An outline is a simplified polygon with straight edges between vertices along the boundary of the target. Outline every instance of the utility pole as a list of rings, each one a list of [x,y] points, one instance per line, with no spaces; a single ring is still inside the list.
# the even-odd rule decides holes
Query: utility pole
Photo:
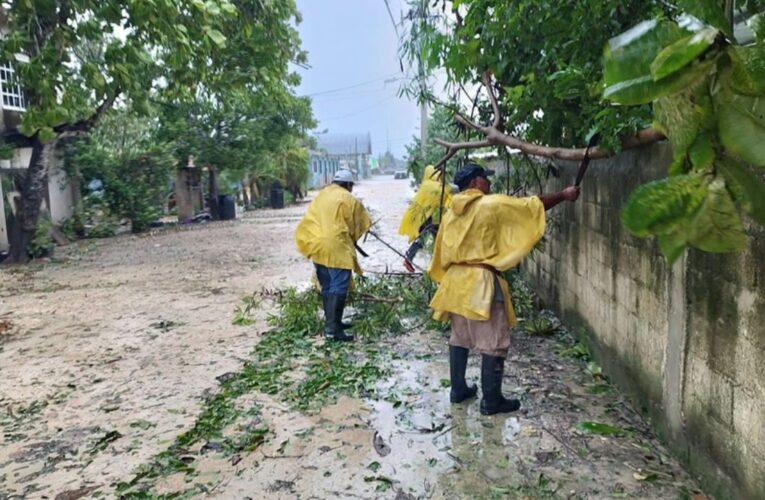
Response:
[[[429,111],[427,102],[423,101],[420,105],[420,127],[421,151],[424,158],[426,151],[426,147],[428,139],[428,129]]]

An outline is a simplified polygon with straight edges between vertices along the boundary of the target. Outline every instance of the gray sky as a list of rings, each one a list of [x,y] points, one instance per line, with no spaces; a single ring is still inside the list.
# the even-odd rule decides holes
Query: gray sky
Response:
[[[405,146],[419,129],[419,110],[415,103],[397,97],[400,82],[385,83],[386,79],[402,77],[397,55],[398,41],[383,0],[296,0],[304,21],[299,27],[304,49],[308,51],[310,69],[298,69],[303,81],[297,92],[302,95],[316,94],[313,98],[314,113],[319,123],[318,130],[328,129],[335,133],[371,133],[374,156],[385,152],[388,142],[392,152],[399,158],[404,156]],[[404,0],[389,0],[396,22],[405,6]]]

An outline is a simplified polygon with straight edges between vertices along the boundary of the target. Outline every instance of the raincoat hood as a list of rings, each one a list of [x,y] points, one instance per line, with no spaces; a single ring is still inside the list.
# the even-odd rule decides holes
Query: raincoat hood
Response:
[[[424,182],[429,180],[440,181],[441,177],[441,172],[436,170],[433,165],[429,165],[425,167],[422,180]]]
[[[478,199],[484,196],[484,193],[477,189],[471,189],[461,192],[453,196],[452,201],[452,209],[456,215],[463,215],[471,204]]]

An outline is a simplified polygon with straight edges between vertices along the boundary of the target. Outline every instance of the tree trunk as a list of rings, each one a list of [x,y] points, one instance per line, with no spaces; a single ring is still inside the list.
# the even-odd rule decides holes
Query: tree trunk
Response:
[[[248,193],[248,189],[247,180],[243,178],[241,183],[242,185],[241,191],[242,195],[242,201],[245,208],[246,208],[251,205],[251,202],[250,197]]]
[[[209,175],[209,205],[211,218],[214,220],[220,220],[219,200],[219,196],[217,178],[217,174],[214,168],[210,166],[208,167]]]
[[[10,237],[10,261],[18,263],[28,262],[30,258],[27,249],[34,237],[40,213],[42,200],[47,195],[48,181],[48,172],[54,156],[56,145],[55,140],[45,144],[40,143],[39,139],[35,139],[30,163],[23,180],[21,188],[21,197]]]

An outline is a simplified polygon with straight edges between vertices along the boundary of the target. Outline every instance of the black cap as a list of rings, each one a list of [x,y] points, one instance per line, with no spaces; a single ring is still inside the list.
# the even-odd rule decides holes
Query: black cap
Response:
[[[494,175],[495,171],[494,170],[486,169],[474,163],[467,163],[454,175],[454,183],[458,186],[461,191],[465,189],[473,179],[480,177],[486,177]]]

